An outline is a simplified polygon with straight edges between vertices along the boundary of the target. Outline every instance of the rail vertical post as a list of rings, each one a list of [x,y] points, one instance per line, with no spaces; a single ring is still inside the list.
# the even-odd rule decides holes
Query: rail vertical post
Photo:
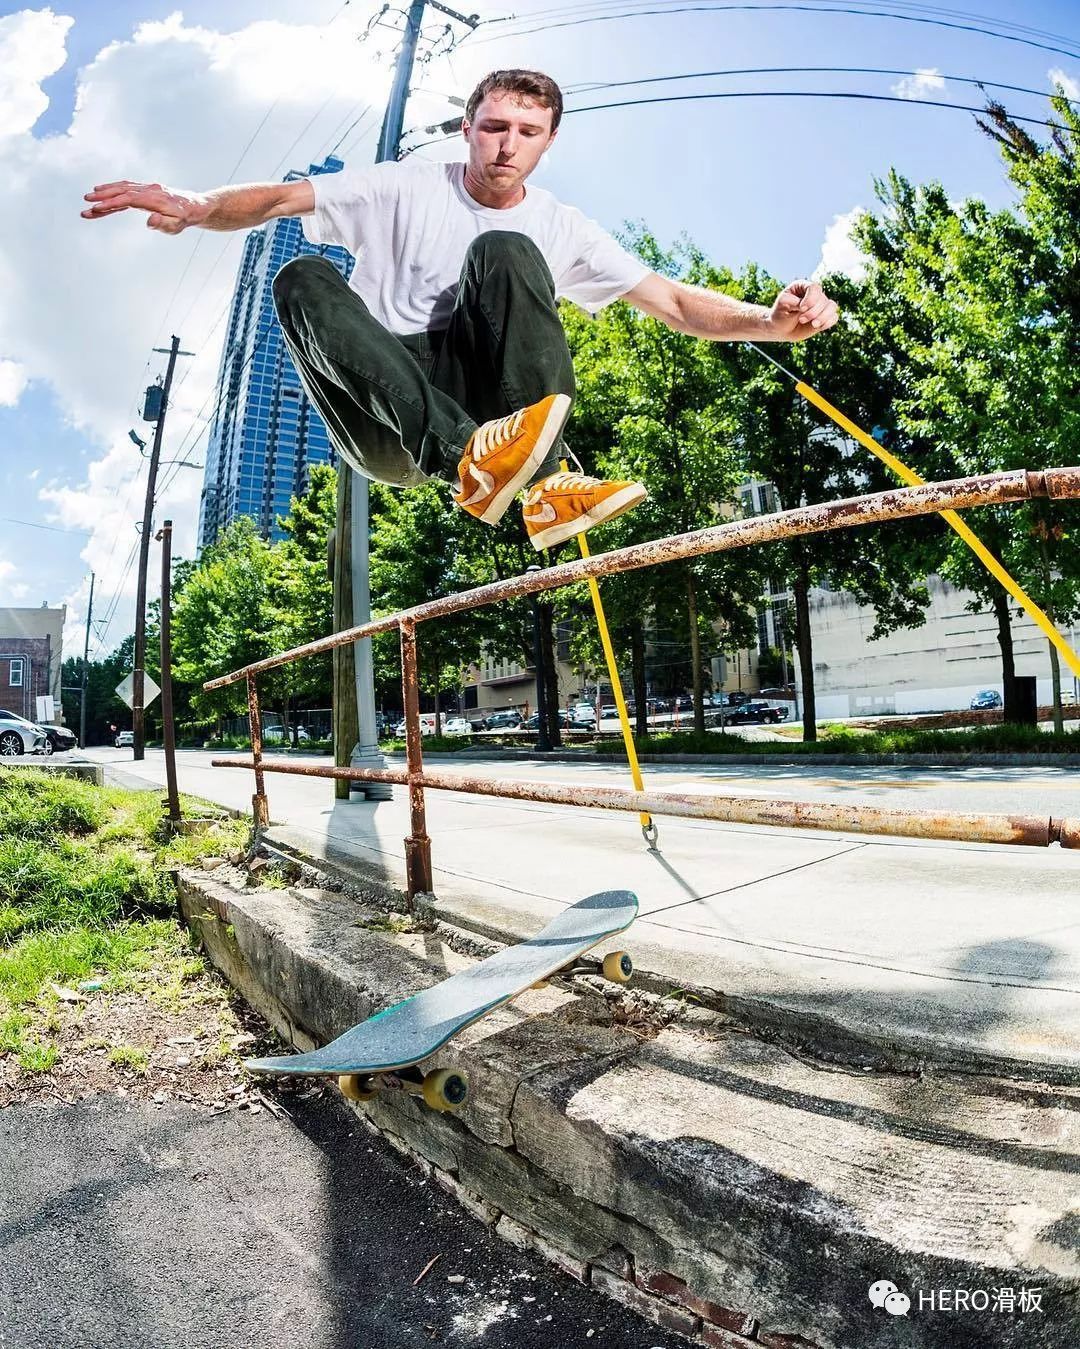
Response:
[[[411,907],[417,893],[430,892],[433,888],[431,862],[430,839],[427,835],[417,676],[417,654],[415,624],[405,621],[400,624],[404,718],[406,726],[406,762],[409,790],[411,835],[405,840],[407,896]]]
[[[250,674],[247,677],[247,687],[250,731],[256,791],[252,799],[254,824],[257,831],[267,827],[269,823],[268,803],[265,791],[264,775],[262,767],[262,738],[261,713],[256,684],[254,676]]]

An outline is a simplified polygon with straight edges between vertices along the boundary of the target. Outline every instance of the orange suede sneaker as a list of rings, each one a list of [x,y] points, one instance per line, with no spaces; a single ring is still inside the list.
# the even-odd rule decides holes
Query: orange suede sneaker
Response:
[[[454,487],[454,501],[464,509],[486,523],[495,524],[501,519],[517,491],[528,483],[544,461],[561,432],[570,410],[571,400],[566,394],[554,394],[518,412],[480,425],[470,439],[459,464],[458,479]]]
[[[605,481],[575,473],[561,472],[549,476],[530,489],[523,502],[523,514],[529,538],[537,550],[551,547],[621,514],[647,498],[647,492],[643,484],[626,481]]]

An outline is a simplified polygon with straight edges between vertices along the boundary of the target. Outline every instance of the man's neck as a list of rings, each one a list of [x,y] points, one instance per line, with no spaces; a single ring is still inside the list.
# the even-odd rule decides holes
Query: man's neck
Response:
[[[472,175],[470,166],[466,161],[463,180],[466,191],[478,204],[490,209],[508,209],[518,205],[524,200],[526,193],[523,182],[517,189],[508,192],[500,193],[488,188]]]

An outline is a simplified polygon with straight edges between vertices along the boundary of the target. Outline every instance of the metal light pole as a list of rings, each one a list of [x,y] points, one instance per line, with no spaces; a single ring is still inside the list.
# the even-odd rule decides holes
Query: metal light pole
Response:
[[[411,0],[405,20],[405,27],[376,153],[376,162],[397,161],[410,82],[425,9],[427,5],[474,29],[479,21],[477,15],[465,16],[435,0]],[[350,574],[352,593],[352,623],[358,626],[370,619],[369,554],[369,531],[370,527],[368,479],[359,474],[352,474],[349,537],[351,548]],[[386,765],[379,747],[375,704],[372,647],[370,638],[353,644],[357,718],[357,742],[350,756],[350,764],[375,769]],[[369,800],[389,800],[392,794],[390,784],[366,782],[352,786]],[[345,465],[339,462],[338,473],[352,473]],[[344,531],[339,515],[339,538]]]
[[[370,524],[368,479],[339,461],[338,472],[352,474],[349,528],[349,550],[353,625],[359,626],[370,619],[369,538]],[[379,139],[376,163],[397,160],[410,81],[426,0],[412,0],[406,19],[405,31]],[[367,768],[383,768],[386,760],[379,748],[374,690],[373,656],[371,638],[352,644],[357,714],[357,742],[350,755],[349,765]],[[389,800],[393,796],[390,784],[366,782],[353,785],[353,790],[371,800]]]

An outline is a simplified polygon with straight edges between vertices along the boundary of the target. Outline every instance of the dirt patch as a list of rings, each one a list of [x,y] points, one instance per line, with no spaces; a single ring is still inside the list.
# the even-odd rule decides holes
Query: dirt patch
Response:
[[[57,1049],[57,1059],[49,1071],[31,1071],[21,1066],[15,1054],[0,1055],[0,1106],[59,1100],[66,1104],[105,1093],[158,1105],[175,1100],[213,1111],[275,1109],[274,1095],[264,1082],[254,1082],[242,1067],[241,1058],[287,1051],[273,1031],[210,969],[185,982],[181,990],[148,976],[141,986],[121,992],[67,989],[55,984],[30,1012],[30,1031],[39,1031]]]

